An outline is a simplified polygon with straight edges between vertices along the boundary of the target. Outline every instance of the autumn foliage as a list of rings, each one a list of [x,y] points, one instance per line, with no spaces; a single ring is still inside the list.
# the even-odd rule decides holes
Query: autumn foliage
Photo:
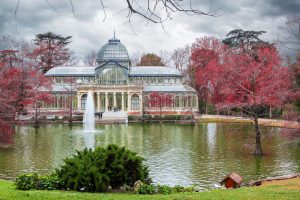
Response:
[[[255,155],[263,155],[260,138],[261,134],[257,119],[263,115],[262,110],[267,107],[281,107],[287,102],[288,98],[291,94],[291,89],[292,85],[290,72],[288,67],[283,66],[277,51],[272,45],[259,43],[259,45],[250,44],[252,48],[249,48],[249,44],[230,47],[221,43],[216,38],[205,38],[196,41],[193,46],[192,57],[192,69],[194,72],[194,78],[196,89],[200,97],[206,102],[209,100],[218,110],[227,109],[239,109],[254,121],[256,133],[256,148]]]
[[[12,143],[13,141],[14,130],[11,126],[11,122],[15,121],[16,115],[25,114],[28,107],[37,107],[38,103],[41,102],[49,103],[51,100],[51,96],[49,92],[51,85],[50,80],[43,75],[39,68],[39,64],[32,57],[35,51],[35,48],[23,48],[20,52],[13,50],[4,50],[0,51],[0,125],[0,143]]]

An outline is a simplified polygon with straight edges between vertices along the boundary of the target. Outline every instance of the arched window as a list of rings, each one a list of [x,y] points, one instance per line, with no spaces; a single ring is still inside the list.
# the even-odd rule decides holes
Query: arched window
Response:
[[[82,95],[81,100],[81,109],[85,109],[86,105],[87,98],[87,94],[83,94],[85,95]]]
[[[58,107],[60,108],[64,108],[64,100],[62,96],[60,96],[59,99],[58,105],[59,103]]]
[[[139,96],[135,94],[133,96],[132,94],[131,101],[131,109],[134,110],[138,110],[139,108]]]

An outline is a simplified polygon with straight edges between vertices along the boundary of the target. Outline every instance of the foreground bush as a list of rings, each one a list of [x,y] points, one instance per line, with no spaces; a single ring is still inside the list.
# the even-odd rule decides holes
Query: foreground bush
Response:
[[[16,187],[16,189],[23,190],[29,190],[33,189],[44,190],[54,190],[59,189],[59,182],[58,177],[54,175],[46,176],[40,176],[40,177],[35,173],[31,174],[25,174],[19,175],[16,179],[14,183]]]
[[[16,178],[15,183],[16,189],[23,190],[27,190],[34,189],[36,188],[36,184],[38,180],[38,175],[36,174],[23,174],[21,175],[20,175]]]
[[[142,164],[143,158],[137,155],[138,154],[123,147],[119,147],[116,145],[109,145],[105,148],[97,147],[94,151],[90,149],[85,149],[82,151],[77,151],[77,154],[70,158],[66,158],[64,161],[65,164],[59,170],[55,170],[62,188],[67,189],[84,191],[95,192],[105,192],[110,185],[114,189],[119,189],[121,186],[126,185],[133,186],[134,182],[138,180],[145,181],[148,177],[148,168]]]

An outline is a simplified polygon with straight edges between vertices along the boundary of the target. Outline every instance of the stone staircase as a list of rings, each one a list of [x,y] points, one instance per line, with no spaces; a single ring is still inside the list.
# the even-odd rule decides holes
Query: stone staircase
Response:
[[[128,113],[124,111],[107,111],[102,114],[102,118],[101,121],[108,121],[124,123],[128,123]]]

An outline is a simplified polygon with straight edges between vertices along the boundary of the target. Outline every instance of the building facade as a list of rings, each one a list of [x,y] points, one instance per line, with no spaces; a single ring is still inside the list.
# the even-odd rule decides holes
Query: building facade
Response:
[[[98,67],[79,67],[75,66],[69,67],[54,67],[45,74],[53,80],[52,92],[54,96],[54,101],[52,105],[46,106],[49,111],[59,111],[68,110],[72,103],[73,110],[79,112],[84,112],[88,91],[92,92],[94,99],[96,111],[100,112],[119,111],[125,111],[129,114],[133,115],[152,114],[156,114],[161,111],[165,114],[190,114],[198,110],[198,99],[196,91],[188,85],[183,84],[183,76],[178,70],[172,67],[160,66],[144,66],[132,67],[126,47],[115,37],[108,41],[99,51],[97,59]],[[153,104],[152,93],[160,96],[169,98],[171,102],[163,104]]]

